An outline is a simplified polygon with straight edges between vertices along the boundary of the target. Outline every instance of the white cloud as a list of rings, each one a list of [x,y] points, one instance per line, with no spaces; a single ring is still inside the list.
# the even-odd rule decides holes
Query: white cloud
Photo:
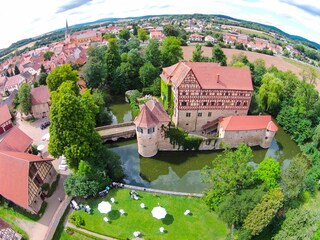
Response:
[[[154,1],[142,0],[131,1],[123,0],[112,1],[110,0],[61,0],[49,1],[33,0],[25,1],[11,0],[2,3],[2,12],[0,16],[0,24],[1,29],[0,48],[7,47],[12,43],[22,39],[32,37],[64,27],[66,18],[70,25],[111,17],[124,17],[149,15],[172,14],[190,14],[194,13],[215,14],[222,14],[237,18],[275,26],[288,33],[298,35],[320,43],[320,27],[320,13],[317,15],[319,8],[316,1],[308,0],[301,1],[293,0],[239,0],[235,1],[229,0],[213,0],[183,1],[161,0]]]

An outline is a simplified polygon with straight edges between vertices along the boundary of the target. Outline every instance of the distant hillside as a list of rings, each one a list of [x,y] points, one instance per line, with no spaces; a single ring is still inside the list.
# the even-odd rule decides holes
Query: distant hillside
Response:
[[[258,23],[234,18],[226,15],[206,14],[182,14],[180,15],[149,15],[136,17],[118,18],[105,18],[99,19],[95,21],[72,25],[70,28],[80,31],[83,28],[89,28],[88,24],[89,25],[93,25],[105,22],[115,22],[121,20],[136,20],[149,18],[154,17],[161,17],[180,18],[184,17],[189,18],[211,18],[213,17],[227,20],[226,24],[231,25],[249,28],[266,32],[273,32],[288,38],[294,41],[300,42],[312,48],[320,50],[320,44],[309,40],[300,36],[291,35],[273,26]],[[37,37],[20,40],[16,42],[11,44],[8,48],[0,49],[0,58],[13,52],[20,47],[34,41],[38,41],[45,38],[49,42],[56,39],[58,40],[63,38],[63,33],[64,27],[56,30],[42,35]],[[52,36],[56,33],[59,33],[59,36]],[[221,21],[221,25],[225,22]]]

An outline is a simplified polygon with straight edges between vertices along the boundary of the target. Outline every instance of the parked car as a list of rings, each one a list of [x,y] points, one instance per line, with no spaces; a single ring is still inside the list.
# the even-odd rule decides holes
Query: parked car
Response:
[[[41,123],[41,128],[42,130],[46,128],[50,125],[50,121],[46,122],[42,124]]]

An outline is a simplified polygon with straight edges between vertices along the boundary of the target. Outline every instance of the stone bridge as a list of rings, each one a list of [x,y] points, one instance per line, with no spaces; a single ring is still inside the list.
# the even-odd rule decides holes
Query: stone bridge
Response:
[[[109,125],[95,128],[103,140],[104,142],[109,140],[116,141],[120,138],[125,138],[125,139],[134,137],[136,133],[135,126],[133,122],[129,122],[125,123],[117,124],[113,125]]]

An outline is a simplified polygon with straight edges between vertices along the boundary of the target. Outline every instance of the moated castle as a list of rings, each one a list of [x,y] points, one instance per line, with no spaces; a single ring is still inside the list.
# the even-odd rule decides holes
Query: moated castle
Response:
[[[260,146],[264,148],[269,148],[273,138],[277,130],[277,126],[273,122],[270,116],[247,116],[253,90],[250,70],[247,68],[225,67],[216,63],[198,62],[179,62],[179,63],[163,69],[161,76],[161,98],[163,106],[156,100],[151,100],[140,106],[140,113],[134,121],[136,128],[139,154],[145,157],[150,157],[156,155],[158,150],[167,151],[181,150],[180,146],[173,145],[165,135],[164,131],[168,128],[170,121],[177,127],[182,129],[195,136],[203,138],[203,140],[199,147],[199,150],[208,150],[225,148],[225,146],[234,147],[241,143],[245,143],[251,146]]]

